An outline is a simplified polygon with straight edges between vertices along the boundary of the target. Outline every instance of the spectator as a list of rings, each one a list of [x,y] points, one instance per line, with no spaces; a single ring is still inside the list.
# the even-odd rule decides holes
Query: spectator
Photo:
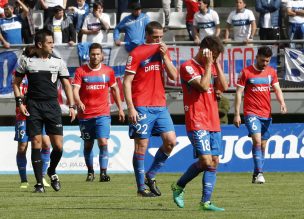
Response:
[[[194,14],[199,11],[199,0],[184,0],[184,4],[185,4],[187,10],[186,19],[186,27],[188,32],[189,38],[192,42],[194,40],[193,35],[193,22]]]
[[[260,13],[258,27],[259,25],[259,35],[261,40],[279,40],[280,36],[280,29],[281,19],[280,12],[281,4],[281,0],[256,0],[256,4],[255,7],[256,11]]]
[[[118,0],[117,11],[117,20],[119,23],[121,15],[121,14],[126,11],[127,11],[129,5],[135,2],[140,3],[140,0]]]
[[[125,47],[128,52],[130,52],[136,47],[139,45],[143,44],[145,41],[145,29],[146,25],[150,22],[150,18],[144,13],[142,13],[142,8],[140,3],[136,2],[131,4],[132,14],[128,16],[125,17],[122,21],[118,23],[114,30],[113,35],[115,43],[118,47],[122,45],[122,43],[120,40],[120,32],[123,31],[125,32],[124,43],[125,41]]]
[[[53,17],[55,13],[55,6],[59,5],[63,8],[65,9],[66,7],[67,0],[39,0],[40,3],[42,8],[44,9],[44,21],[45,21],[49,18]]]
[[[236,41],[243,41],[247,43],[252,40],[254,35],[256,31],[256,24],[254,15],[252,11],[248,9],[246,9],[246,5],[245,0],[236,0],[236,10],[232,11],[229,15],[227,20],[227,24],[225,34],[225,41],[229,41],[230,28],[233,27],[233,39]]]
[[[35,30],[35,28],[33,18],[33,14],[34,8],[36,4],[36,0],[22,0],[23,3],[27,6],[29,11],[28,12],[27,16],[22,20],[22,31],[21,29],[22,34],[22,38],[24,43],[27,44],[32,44],[34,40]],[[22,14],[23,10],[22,6],[16,2],[16,6],[14,10],[14,12],[17,16],[17,14]]]
[[[72,14],[73,23],[75,28],[76,28],[78,42],[81,42],[82,37],[82,33],[81,29],[85,18],[89,13],[89,5],[84,1],[86,0],[77,0],[77,7],[73,6],[68,7],[69,12]]]
[[[49,18],[45,21],[45,26],[44,28],[49,30],[54,33],[54,44],[58,44],[67,43],[72,46],[76,41],[76,32],[73,23],[71,19],[65,15],[64,10],[60,5],[58,5],[54,7],[55,14],[53,17]]]
[[[300,1],[291,1],[291,0],[287,2],[287,13],[289,17],[289,28],[288,33],[290,40],[297,39],[304,39],[304,30],[303,26],[304,20],[304,1],[298,0]],[[292,48],[296,48],[295,43],[291,43],[290,46]]]
[[[167,28],[168,24],[169,26],[170,16],[171,0],[162,0],[162,6],[164,11],[165,19],[165,31],[168,27]],[[182,0],[174,0],[175,7],[177,12],[182,12],[183,2]]]
[[[220,34],[220,25],[219,27],[220,22],[219,17],[217,12],[210,8],[209,9],[210,4],[210,0],[204,0],[200,1],[200,11],[194,14],[193,26],[194,42],[198,45],[200,45],[202,39],[203,40],[206,36],[210,35],[213,35],[218,37]]]
[[[0,19],[0,29],[1,33],[0,36],[0,40],[2,44],[5,48],[9,48],[11,43],[12,44],[21,44],[23,43],[21,31],[22,27],[22,21],[27,15],[29,10],[28,9],[20,0],[17,0],[17,4],[18,3],[23,7],[23,11],[22,14],[17,16],[13,14],[13,6],[9,4],[4,5],[4,10],[5,18]],[[9,26],[12,28],[7,28]]]
[[[229,99],[223,95],[223,94],[220,90],[216,90],[216,96],[218,104],[219,116],[221,125],[222,124],[228,124],[228,113],[230,109],[230,106]]]
[[[83,24],[82,31],[83,34],[87,34],[87,42],[98,43],[103,43],[107,42],[107,32],[109,31],[110,25],[110,18],[108,14],[103,13],[103,3],[101,2],[95,2],[93,5],[93,13],[90,13],[85,19]]]

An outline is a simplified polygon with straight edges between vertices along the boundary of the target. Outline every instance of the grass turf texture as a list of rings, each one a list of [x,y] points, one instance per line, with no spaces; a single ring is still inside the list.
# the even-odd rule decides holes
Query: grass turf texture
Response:
[[[180,174],[159,174],[157,178],[158,185],[162,192],[162,196],[154,198],[141,198],[136,195],[135,179],[133,174],[111,174],[111,182],[99,183],[99,176],[92,182],[85,182],[86,175],[59,175],[62,183],[62,190],[58,192],[53,191],[52,188],[47,188],[46,194],[36,194],[32,193],[34,182],[34,175],[29,176],[30,189],[20,190],[19,176],[15,175],[0,175],[0,218],[122,218],[209,218],[304,218],[304,197],[302,192],[304,173],[265,173],[266,185],[251,184],[251,173],[218,173],[217,184],[212,199],[217,206],[225,208],[225,212],[205,212],[198,210],[201,193],[201,177],[198,177],[187,186],[185,196],[185,209],[179,209],[173,202],[170,187],[171,183],[179,178]]]

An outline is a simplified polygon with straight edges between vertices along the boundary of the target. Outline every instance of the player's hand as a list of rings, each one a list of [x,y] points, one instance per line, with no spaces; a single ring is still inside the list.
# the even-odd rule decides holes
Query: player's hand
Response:
[[[76,115],[74,108],[69,108],[69,115],[71,118],[70,122],[71,121],[72,123],[75,119]]]
[[[208,65],[211,65],[213,62],[214,64],[214,61],[212,51],[207,48],[206,48],[202,50],[203,54],[204,59],[205,57],[206,65],[210,64]]]
[[[123,109],[119,110],[119,120],[122,124],[125,120],[125,115],[123,110],[121,110]]]
[[[83,112],[85,112],[85,106],[81,101],[78,105],[77,103],[77,109]]]
[[[26,116],[30,116],[30,115],[26,108],[22,103],[19,107],[21,113]]]
[[[241,124],[241,120],[240,115],[235,115],[234,117],[233,124],[238,128],[239,128]]]
[[[163,59],[165,57],[167,53],[167,51],[168,49],[166,44],[162,42],[160,44],[160,52]]]
[[[136,108],[132,108],[128,109],[128,117],[129,123],[134,124],[136,124],[138,119],[138,112],[134,109]]]
[[[285,104],[282,104],[280,109],[282,114],[286,114],[287,112],[287,108]]]

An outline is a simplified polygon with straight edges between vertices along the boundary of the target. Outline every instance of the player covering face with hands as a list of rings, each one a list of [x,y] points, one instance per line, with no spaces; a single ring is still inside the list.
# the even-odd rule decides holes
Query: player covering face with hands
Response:
[[[135,48],[129,55],[126,67],[126,72],[123,84],[126,101],[128,109],[129,131],[130,138],[134,139],[135,147],[133,158],[133,164],[137,187],[138,196],[145,197],[152,197],[162,195],[158,187],[157,188],[155,177],[160,168],[164,165],[176,143],[176,137],[172,120],[166,106],[166,102],[165,91],[163,81],[165,69],[168,77],[172,80],[177,79],[177,71],[170,58],[166,44],[162,42],[163,32],[163,27],[159,23],[154,21],[149,23],[146,27],[146,43]],[[144,163],[145,153],[148,146],[150,136],[157,135],[161,136],[163,143],[155,155],[154,160],[148,171],[145,173]],[[150,189],[148,190],[145,185]]]

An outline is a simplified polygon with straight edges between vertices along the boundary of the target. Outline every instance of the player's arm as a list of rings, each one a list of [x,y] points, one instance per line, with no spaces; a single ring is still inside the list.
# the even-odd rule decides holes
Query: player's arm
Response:
[[[137,123],[138,113],[135,109],[134,105],[133,105],[131,88],[133,79],[135,75],[130,73],[126,72],[124,77],[123,84],[123,89],[126,102],[128,110],[128,118],[129,122],[135,124]]]
[[[280,109],[282,114],[283,112],[283,114],[287,113],[287,109],[284,99],[282,91],[279,85],[279,83],[275,83],[273,86],[275,92],[276,98],[280,104]]]
[[[71,118],[71,122],[74,121],[75,117],[75,111],[74,107],[75,108],[72,88],[68,78],[64,77],[60,77],[60,80],[63,86],[63,88],[67,97],[68,102],[70,106],[69,107],[69,115]]]
[[[85,110],[85,106],[81,100],[79,95],[80,87],[78,84],[73,84],[73,95],[75,103],[75,104],[79,110],[81,110],[83,113]]]
[[[15,97],[16,103],[16,107],[19,107],[21,113],[26,116],[29,116],[29,114],[26,108],[23,103],[22,96],[20,89],[20,86],[22,82],[22,77],[18,77],[14,76],[13,83],[13,89]]]
[[[212,52],[209,50],[207,51],[205,51],[203,55],[204,55],[205,63],[205,73],[199,78],[197,78],[189,83],[194,88],[200,92],[206,92],[209,90],[211,78],[211,71],[213,60]],[[203,51],[204,50],[200,51],[203,52]]]
[[[119,112],[119,120],[120,122],[124,122],[125,118],[125,115],[123,110],[122,103],[120,96],[120,91],[117,84],[115,84],[115,85],[111,87],[111,92],[115,102],[118,108]]]
[[[164,62],[164,67],[166,71],[168,76],[170,79],[175,81],[177,78],[177,70],[175,66],[173,64],[167,52],[168,49],[165,43],[162,42],[160,45],[160,51],[162,58]]]
[[[233,122],[236,127],[239,127],[241,123],[240,112],[240,108],[241,104],[242,94],[244,90],[244,87],[238,86],[237,85],[236,91],[234,104],[235,108],[234,118]]]

